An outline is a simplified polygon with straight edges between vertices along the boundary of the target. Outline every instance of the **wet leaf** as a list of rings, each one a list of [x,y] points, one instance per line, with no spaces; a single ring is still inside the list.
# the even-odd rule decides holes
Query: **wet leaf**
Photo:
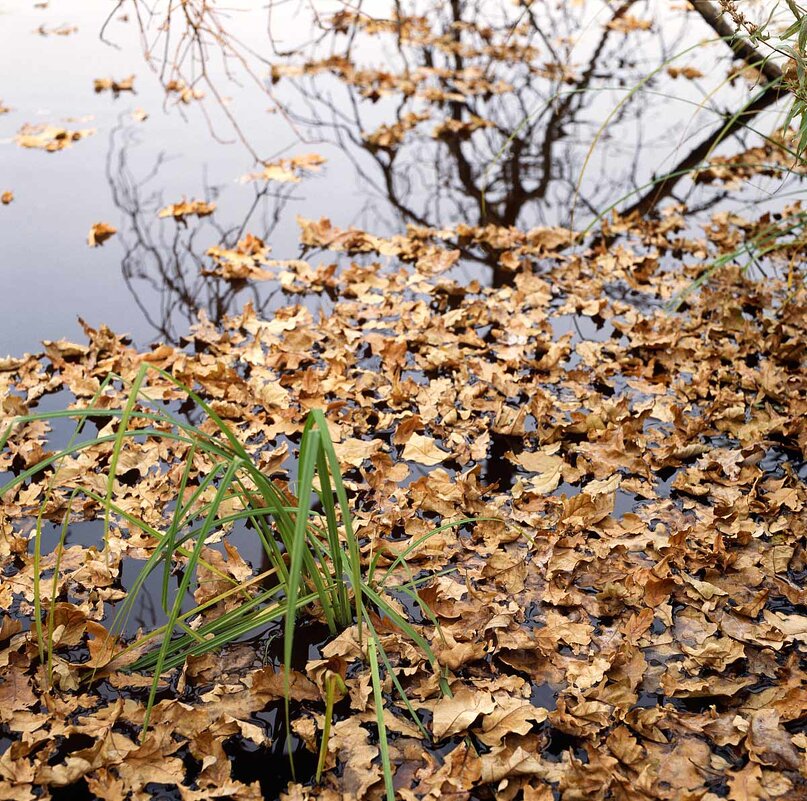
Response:
[[[473,724],[480,715],[490,715],[496,707],[495,703],[491,694],[483,691],[474,691],[462,687],[453,697],[445,697],[436,703],[433,710],[432,730],[435,738],[439,739],[465,731]]]
[[[93,85],[95,93],[101,93],[107,91],[111,91],[115,95],[125,91],[129,92],[134,91],[134,74],[121,79],[105,78],[94,79]]]
[[[448,458],[449,454],[445,451],[439,448],[436,442],[433,438],[415,433],[413,433],[406,442],[402,454],[404,460],[410,461],[429,466],[439,464]]]
[[[264,163],[261,171],[245,175],[242,180],[249,181],[260,181],[284,183],[299,183],[303,174],[314,172],[319,172],[326,159],[316,153],[310,153],[276,161]]]

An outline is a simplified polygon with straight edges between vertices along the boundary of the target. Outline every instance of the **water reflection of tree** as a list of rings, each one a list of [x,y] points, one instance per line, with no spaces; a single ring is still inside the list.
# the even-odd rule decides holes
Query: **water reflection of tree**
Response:
[[[417,91],[384,93],[384,75],[379,76],[380,92],[352,71],[361,57],[352,32],[363,23],[350,14],[334,25],[326,62],[320,61],[323,42],[309,54],[302,76],[279,77],[295,89],[284,104],[298,125],[340,145],[366,183],[388,202],[393,231],[403,222],[435,228],[463,224],[527,228],[537,225],[571,225],[615,206],[627,212],[651,213],[665,197],[689,203],[693,212],[719,205],[730,193],[717,185],[704,192],[685,179],[690,171],[703,165],[721,143],[734,138],[742,149],[755,134],[745,126],[778,99],[776,87],[761,87],[756,98],[748,101],[742,88],[727,85],[703,100],[697,124],[691,124],[694,104],[677,106],[661,93],[674,91],[663,67],[668,60],[712,33],[700,16],[631,0],[610,6],[592,25],[591,4],[525,4],[520,6],[454,0],[428,3],[424,13],[432,39],[419,43],[399,33],[385,40],[387,61],[398,63],[389,70],[396,79],[415,75],[418,69],[434,70],[438,100],[417,98]],[[466,91],[460,83],[468,68],[478,68],[486,80],[504,79],[513,87],[505,93]],[[435,142],[430,132],[438,120],[464,125],[478,117],[490,123],[468,135],[449,136]],[[463,260],[490,266],[494,286],[510,280],[494,255],[462,247]],[[725,55],[727,68],[737,53],[717,43],[712,51],[694,50],[688,60],[702,66]],[[380,145],[369,133],[383,123],[386,129],[407,131],[397,146]],[[583,63],[566,70],[580,54],[571,46],[588,26],[593,30]],[[378,231],[379,203],[370,201],[365,226]],[[652,21],[652,31],[628,32],[637,18]],[[332,73],[345,88],[341,94],[324,81],[322,73]],[[430,121],[407,126],[413,112],[431,112]],[[500,45],[507,55],[477,54],[490,44]],[[509,42],[526,54],[521,62],[503,47]],[[622,98],[602,137],[601,125]],[[589,146],[598,139],[597,154],[589,163]],[[643,89],[632,96],[627,91],[641,84]],[[642,84],[657,69],[658,76]]]
[[[437,227],[460,220],[476,225],[524,226],[568,223],[574,201],[592,213],[639,183],[636,171],[643,145],[650,144],[652,127],[645,124],[648,102],[625,105],[609,124],[616,130],[633,129],[629,149],[620,154],[620,141],[606,143],[608,169],[591,169],[579,195],[575,192],[586,153],[600,123],[615,102],[614,95],[601,93],[604,78],[622,66],[621,82],[640,81],[645,67],[624,65],[626,40],[617,23],[640,4],[647,15],[649,6],[628,0],[596,22],[602,31],[590,47],[586,63],[573,72],[565,68],[576,58],[571,43],[591,22],[590,6],[567,4],[518,7],[497,25],[492,20],[504,10],[494,5],[455,1],[431,4],[428,18],[433,30],[451,38],[458,46],[453,54],[433,45],[413,46],[398,41],[398,60],[405,70],[445,68],[449,74],[438,77],[438,88],[452,98],[446,102],[426,104],[434,119],[412,132],[396,149],[378,148],[361,135],[373,129],[378,112],[362,98],[363,87],[346,83],[349,96],[332,98],[322,92],[318,76],[293,81],[308,112],[302,113],[299,102],[287,101],[285,106],[299,124],[330,135],[352,153],[357,169],[387,199],[405,221]],[[495,30],[498,41],[506,43],[514,25],[522,26],[517,45],[526,53],[539,51],[550,62],[536,75],[535,65],[484,57],[466,57],[461,48],[477,46],[479,31]],[[513,89],[503,94],[456,93],[457,75],[478,66],[489,80],[504,79]],[[469,137],[449,136],[439,143],[432,140],[428,131],[440,117],[462,124],[477,117],[492,123]],[[660,62],[681,47],[682,34],[657,23],[653,48]],[[414,104],[401,98],[388,125],[400,125]]]
[[[265,283],[226,280],[204,272],[211,263],[205,252],[214,244],[230,249],[248,232],[266,240],[271,236],[292,191],[289,187],[271,191],[268,185],[257,187],[247,210],[236,224],[224,227],[213,217],[201,219],[192,217],[183,225],[159,219],[156,212],[167,203],[162,194],[161,172],[168,161],[164,154],[159,155],[146,173],[138,176],[131,165],[130,157],[137,144],[137,133],[122,123],[111,133],[106,165],[106,173],[113,202],[123,217],[118,236],[125,251],[121,263],[122,276],[135,302],[158,338],[175,344],[189,326],[198,323],[201,311],[214,323],[220,322],[224,316],[241,308],[246,301],[251,301],[260,312],[275,300],[279,291],[276,286]],[[217,189],[210,186],[207,197],[215,197]]]
[[[575,208],[596,214],[648,178],[638,173],[672,152],[691,110],[642,90],[615,115],[581,186],[578,180],[600,125],[619,99],[663,63],[712,31],[697,14],[641,0],[628,0],[608,6],[591,3],[518,3],[470,0],[344,4],[341,14],[322,14],[304,0],[267,4],[266,47],[258,50],[236,34],[236,16],[214,4],[195,0],[147,9],[141,0],[119,0],[117,8],[131,5],[143,36],[145,56],[167,87],[178,83],[192,90],[204,84],[216,99],[223,98],[220,80],[235,81],[239,72],[251,83],[265,89],[275,105],[297,129],[341,144],[365,180],[387,199],[398,220],[439,227],[445,222],[503,225],[567,224]],[[459,124],[479,116],[491,124],[469,137],[449,136],[438,145],[419,127],[398,149],[376,148],[361,135],[378,125],[375,97],[366,85],[344,81],[348,95],[331,92],[320,71],[298,78],[284,77],[281,91],[274,91],[262,77],[266,71],[304,57],[310,64],[324,59],[341,81],[340,67],[359,61],[367,22],[392,32],[384,44],[384,56],[396,77],[414,74],[419,68],[445,71],[435,82],[447,99],[418,103],[439,118]],[[508,93],[474,93],[461,86],[466,69],[479,69],[485,79],[506,81],[513,85]],[[279,12],[299,18],[300,43],[279,51],[273,19]],[[395,107],[384,122],[398,125],[417,104],[396,91],[379,105]],[[407,24],[418,17],[425,20],[432,37],[407,39]],[[677,179],[638,204],[644,212],[651,210],[653,198],[671,195]],[[630,33],[636,19],[654,22],[652,31]],[[711,149],[708,143],[691,151],[694,159]],[[716,100],[707,95],[703,105],[718,111]],[[740,134],[744,116],[730,130]],[[297,92],[290,97],[284,87],[292,84]],[[701,50],[691,56],[703,63]],[[239,120],[230,117],[240,136]]]
[[[598,137],[600,125],[628,89],[709,30],[694,14],[689,19],[645,0],[627,0],[604,9],[592,20],[592,3],[537,4],[431,0],[420,7],[432,36],[408,41],[399,20],[397,33],[384,41],[393,80],[430,69],[438,99],[423,100],[399,91],[373,93],[372,81],[351,80],[349,72],[361,59],[362,24],[372,18],[348,8],[337,22],[319,18],[312,46],[282,54],[275,66],[306,65],[301,76],[282,75],[274,98],[298,130],[339,146],[376,197],[367,201],[363,223],[374,232],[399,231],[403,222],[436,228],[457,224],[527,227],[570,223],[575,209],[579,218],[598,213],[632,191],[637,194],[620,206],[647,212],[663,197],[681,198],[678,176],[645,194],[638,192],[650,165],[672,152],[691,112],[686,105],[677,117],[667,99],[643,92],[617,109],[580,184],[590,144]],[[197,230],[210,230],[207,221],[187,231],[152,230],[153,215],[141,213],[149,176],[138,183],[130,174],[122,147],[116,171],[116,201],[132,222],[124,274],[131,288],[137,279],[150,284],[161,299],[159,313],[142,309],[160,335],[174,339],[177,314],[192,322],[199,307],[216,320],[255,287],[243,288],[198,273],[200,257],[210,242],[196,248]],[[198,57],[218,47],[225,62],[247,66],[247,54],[218,17],[214,24],[188,23],[190,42],[210,38]],[[432,118],[409,131],[397,147],[380,146],[366,135],[381,125],[405,125],[408,114],[427,109]],[[494,284],[506,283],[512,276],[500,267],[497,256],[480,248],[462,247],[463,262],[490,267]],[[467,136],[460,133],[435,140],[430,133],[439,121],[461,126],[478,117],[489,123]],[[461,78],[475,68],[485,81],[505,80],[512,88],[503,93],[469,90]],[[714,147],[714,136],[694,148],[683,164],[692,168]],[[653,21],[653,31],[627,34],[634,17]],[[213,80],[213,72],[203,63],[188,83]],[[415,5],[393,1],[390,6],[402,19]],[[718,203],[726,194],[715,188],[700,206]],[[183,62],[178,56],[164,78],[177,79]],[[221,241],[232,245],[240,232],[217,230]],[[587,47],[582,51],[573,44],[588,30]],[[729,133],[740,136],[745,117],[740,117]],[[248,74],[269,63],[264,54]],[[383,24],[394,32],[394,14]],[[253,210],[267,199],[257,193]],[[602,88],[621,83],[621,93]],[[709,97],[703,104],[717,110]],[[274,208],[274,225],[281,205]]]

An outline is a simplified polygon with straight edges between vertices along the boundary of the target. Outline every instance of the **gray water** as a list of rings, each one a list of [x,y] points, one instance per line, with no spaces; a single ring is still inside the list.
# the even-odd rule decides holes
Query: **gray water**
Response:
[[[519,225],[582,223],[669,168],[714,128],[712,108],[734,108],[747,89],[726,84],[702,101],[724,78],[727,63],[722,43],[682,56],[675,64],[697,64],[707,77],[693,81],[671,79],[664,70],[616,112],[606,129],[600,127],[631,87],[673,55],[712,35],[697,15],[656,3],[632,3],[630,14],[654,21],[651,32],[602,32],[608,9],[598,2],[541,4],[541,61],[563,52],[562,36],[575,41],[569,56],[581,82],[573,86],[528,74],[518,62],[495,72],[513,83],[514,92],[493,98],[484,110],[502,129],[453,151],[424,134],[404,143],[393,160],[364,146],[360,134],[395,119],[394,99],[367,100],[329,75],[285,79],[269,90],[267,61],[283,64],[302,59],[273,55],[265,8],[250,4],[225,16],[226,25],[258,54],[249,74],[232,63],[229,78],[213,47],[208,65],[213,85],[225,100],[223,107],[205,86],[206,99],[183,106],[164,94],[156,62],[149,66],[135,13],[142,5],[126,0],[100,35],[112,4],[96,0],[38,8],[27,0],[0,0],[0,100],[13,111],[0,115],[0,191],[13,190],[15,201],[0,208],[0,274],[3,280],[0,355],[38,351],[43,340],[84,338],[77,318],[130,335],[141,348],[158,341],[180,342],[201,311],[215,322],[250,300],[265,314],[296,300],[270,282],[239,286],[199,274],[210,262],[205,250],[219,243],[231,246],[247,231],[265,239],[276,259],[299,257],[297,215],[315,219],[326,215],[341,229],[355,224],[377,234],[401,233],[410,222],[438,227],[464,222]],[[763,202],[776,209],[788,195],[776,180],[759,180],[728,198],[727,190],[681,182],[676,195],[706,212],[692,215],[693,225],[713,208]],[[313,152],[328,159],[321,173],[296,184],[243,184],[238,178],[255,168],[255,156],[265,159]],[[21,148],[12,140],[25,122],[97,129],[95,134],[56,154]],[[308,40],[313,32],[308,3],[283,3],[273,9],[271,34],[280,50]],[[189,218],[187,227],[156,218],[157,209],[184,197],[216,201],[211,218]],[[354,52],[360,64],[401,68],[401,58],[389,42],[358,39]],[[462,8],[466,19],[479,13],[492,22],[516,18],[513,3],[486,2]],[[94,78],[135,76],[135,93],[94,93]],[[500,281],[483,261],[468,260],[453,275],[460,280]],[[86,245],[87,230],[100,220],[116,226],[119,234],[95,250]],[[744,131],[719,149],[729,153],[755,138]],[[68,36],[38,34],[64,24],[79,28]],[[368,13],[387,13],[387,2],[368,4]],[[597,141],[576,195],[576,186],[593,141]],[[517,152],[506,136],[514,130],[524,146]],[[773,125],[773,113],[754,122],[760,129]],[[137,108],[149,113],[144,123],[131,116]],[[304,53],[327,55],[327,48],[311,46]],[[307,255],[315,264],[335,257]],[[559,91],[553,115],[546,104]],[[322,13],[339,4],[316,3]],[[284,113],[268,111],[279,102]],[[155,36],[156,21],[145,32]]]

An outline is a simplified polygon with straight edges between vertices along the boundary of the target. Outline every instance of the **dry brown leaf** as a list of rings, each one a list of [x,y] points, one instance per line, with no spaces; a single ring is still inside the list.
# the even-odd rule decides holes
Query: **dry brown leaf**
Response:
[[[17,144],[22,147],[34,149],[42,149],[48,152],[54,152],[68,148],[74,142],[93,134],[96,130],[92,129],[69,130],[58,126],[44,124],[34,125],[26,124],[20,130],[15,138]]]
[[[191,216],[205,217],[213,213],[216,207],[216,203],[209,203],[197,200],[183,200],[160,209],[157,217],[164,218],[172,217],[179,221],[184,221],[186,217]]]
[[[115,94],[125,91],[135,91],[133,86],[135,75],[130,75],[120,80],[109,78],[94,79],[94,92],[99,93],[106,91],[111,91]]]
[[[343,767],[343,775],[340,783],[344,799],[365,799],[368,789],[382,779],[381,768],[373,762],[378,757],[378,748],[370,743],[370,736],[368,731],[362,727],[356,718],[349,718],[333,725],[328,747],[329,752],[334,753]]]
[[[750,756],[754,762],[780,770],[798,770],[801,760],[798,752],[794,746],[791,737],[781,725],[779,719],[779,715],[774,709],[758,709],[752,714],[749,731],[746,742]]]
[[[496,707],[493,697],[488,691],[476,691],[463,687],[456,692],[453,697],[445,697],[436,702],[433,709],[432,729],[434,736],[438,739],[465,731],[471,726],[480,715],[490,715]]]
[[[414,432],[405,444],[402,454],[402,458],[407,461],[412,461],[423,465],[432,466],[440,463],[449,458],[450,454],[438,447],[434,438],[423,435]]]
[[[526,734],[532,729],[533,724],[540,723],[547,719],[548,713],[546,709],[534,706],[529,699],[494,694],[495,708],[491,713],[484,714],[481,723],[482,731],[476,733],[477,738],[482,742],[491,747],[501,744],[506,736],[510,734]]]
[[[90,247],[96,247],[101,245],[117,233],[117,229],[113,226],[104,222],[97,222],[92,225],[87,238],[87,242]]]
[[[318,154],[310,153],[276,161],[264,163],[263,169],[259,172],[250,173],[243,176],[242,181],[260,181],[286,183],[299,183],[303,173],[319,172],[326,159]]]

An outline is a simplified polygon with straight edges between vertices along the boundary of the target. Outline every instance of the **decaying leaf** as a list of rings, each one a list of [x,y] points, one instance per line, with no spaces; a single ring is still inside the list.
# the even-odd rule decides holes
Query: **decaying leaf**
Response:
[[[176,95],[179,101],[184,104],[188,104],[196,100],[200,100],[204,98],[204,92],[196,86],[190,86],[186,84],[184,80],[178,79],[172,79],[165,84],[165,91],[169,94]]]
[[[125,91],[134,91],[134,75],[130,75],[125,78],[119,80],[111,78],[102,78],[94,80],[94,92],[99,93],[109,91],[116,95]]]
[[[402,452],[402,459],[429,466],[439,464],[448,458],[449,454],[438,446],[436,442],[433,438],[415,433],[413,433],[407,441]]]
[[[328,53],[274,53],[269,78],[315,111],[337,90],[351,102],[331,109],[339,144],[379,189],[360,216],[339,205],[293,207],[325,160],[313,153],[261,162],[232,193],[277,214],[210,224],[215,203],[184,199],[158,211],[183,225],[159,225],[147,197],[142,207],[158,235],[144,236],[126,208],[124,239],[140,246],[124,266],[127,281],[150,279],[149,258],[160,260],[159,290],[172,321],[152,346],[83,322],[81,338],[44,341],[39,353],[0,358],[0,431],[13,421],[0,454],[0,473],[26,478],[4,494],[0,516],[0,735],[0,797],[17,800],[77,793],[135,801],[166,791],[187,799],[259,801],[285,748],[324,749],[324,775],[269,790],[291,801],[378,801],[385,792],[366,625],[333,633],[325,605],[311,602],[297,615],[292,671],[285,675],[282,615],[260,617],[238,640],[185,660],[160,675],[147,738],[140,739],[152,676],[132,671],[131,629],[166,614],[160,589],[177,587],[222,474],[219,459],[237,439],[257,468],[229,487],[189,585],[186,605],[203,604],[174,633],[204,648],[208,623],[245,605],[284,598],[262,553],[277,546],[281,565],[292,562],[276,519],[239,517],[259,475],[272,480],[294,516],[299,488],[296,460],[308,410],[322,410],[335,449],[369,590],[389,593],[389,614],[365,598],[365,611],[385,652],[379,667],[393,788],[404,801],[607,799],[767,801],[800,797],[805,781],[805,679],[807,540],[804,246],[800,238],[759,257],[763,278],[737,258],[773,226],[803,217],[797,200],[763,219],[733,207],[730,186],[799,171],[786,132],[742,151],[728,141],[691,175],[706,203],[694,214],[669,194],[644,215],[625,197],[586,234],[565,227],[570,216],[540,203],[557,195],[557,172],[595,210],[618,164],[603,135],[591,155],[594,178],[575,187],[567,173],[581,158],[569,111],[588,110],[576,124],[597,125],[601,104],[580,105],[609,73],[573,54],[577,5],[563,4],[564,30],[541,29],[554,7],[460,5],[427,3],[379,16],[346,6],[320,17],[317,30]],[[201,516],[183,527],[182,550],[158,564],[120,637],[109,632],[137,568],[155,555],[181,502]],[[656,11],[640,20],[619,5],[603,15],[599,55],[650,42],[665,32]],[[94,444],[37,468],[65,444],[64,417],[46,424],[37,411],[99,405],[83,423]],[[310,541],[326,530],[346,548],[346,512],[328,510],[325,481],[315,478]],[[177,69],[165,72],[165,90],[180,104],[215,93],[214,75]],[[126,408],[128,393],[142,364],[155,366],[129,420],[140,432],[115,445],[118,418],[94,413]],[[51,126],[25,126],[19,145],[58,151],[90,133]],[[163,405],[191,425],[177,438],[155,437],[150,405]],[[681,89],[714,76],[664,63],[652,79]],[[189,386],[233,435],[228,442],[168,376]],[[333,541],[323,539],[313,556],[326,573],[336,565]],[[96,222],[87,243],[100,246],[116,229]],[[131,91],[129,79],[96,81],[97,91]],[[144,110],[122,115],[145,137]],[[554,98],[539,115],[521,113],[541,97]],[[235,90],[220,106],[233,116],[241,104]],[[65,547],[55,548],[63,519],[69,524]],[[294,739],[285,743],[285,695]],[[37,641],[38,610],[48,642]]]
[[[299,183],[303,174],[313,172],[318,172],[326,161],[324,157],[314,153],[310,153],[276,161],[264,163],[262,170],[243,176],[242,181],[260,181],[284,183]]]
[[[463,688],[452,697],[443,698],[435,704],[433,711],[432,731],[435,737],[439,739],[451,735],[466,731],[480,715],[490,715],[496,707],[495,703],[491,694],[483,691],[475,692]]]
[[[35,32],[42,36],[49,36],[53,35],[65,37],[78,32],[78,26],[67,24],[66,23],[57,26],[49,27],[43,24],[38,27]]]

